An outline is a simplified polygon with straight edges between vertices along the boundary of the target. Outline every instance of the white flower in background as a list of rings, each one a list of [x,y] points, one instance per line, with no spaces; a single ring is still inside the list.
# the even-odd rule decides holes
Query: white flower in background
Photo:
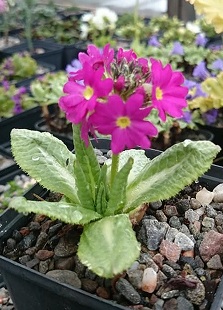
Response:
[[[81,16],[81,21],[84,22],[88,22],[93,18],[93,14],[91,13],[86,13]]]
[[[186,28],[196,34],[200,33],[201,32],[201,28],[198,26],[200,25],[198,25],[194,22],[187,22],[186,24]]]
[[[96,29],[101,30],[108,28],[111,29],[115,29],[116,23],[118,19],[117,13],[107,8],[97,8],[95,11],[95,13],[91,21],[91,22]]]
[[[89,29],[89,25],[85,23],[84,23],[80,25],[80,33],[81,31],[80,35],[81,39],[86,39],[88,37]]]

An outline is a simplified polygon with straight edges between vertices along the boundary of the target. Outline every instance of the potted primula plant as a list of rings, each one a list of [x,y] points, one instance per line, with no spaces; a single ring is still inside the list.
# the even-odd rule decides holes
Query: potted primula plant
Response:
[[[40,215],[35,218],[40,224],[33,224],[28,228],[26,219],[19,217],[22,228],[21,232],[27,237],[18,247],[12,240],[7,242],[2,253],[9,258],[0,257],[0,267],[17,309],[22,309],[24,302],[20,279],[14,279],[10,285],[10,276],[15,271],[17,275],[23,274],[23,287],[32,283],[35,288],[27,295],[29,306],[36,310],[44,307],[48,309],[125,309],[125,307],[95,297],[89,294],[84,295],[80,289],[86,281],[81,282],[71,271],[63,270],[62,263],[69,253],[77,253],[76,268],[87,266],[92,279],[100,278],[102,282],[113,278],[112,285],[122,295],[129,299],[130,304],[138,306],[150,303],[130,285],[126,283],[125,274],[135,270],[140,254],[141,245],[134,229],[144,216],[149,203],[160,201],[172,197],[208,170],[220,147],[209,141],[193,141],[187,140],[172,147],[152,160],[145,156],[145,151],[137,148],[149,149],[152,137],[156,136],[158,131],[155,125],[146,119],[154,108],[161,120],[165,121],[167,116],[180,117],[187,104],[186,97],[188,90],[183,84],[184,78],[180,72],[173,71],[170,65],[163,66],[159,60],[139,58],[132,50],[125,51],[121,48],[116,52],[107,44],[102,51],[93,45],[89,45],[87,54],[78,54],[83,68],[70,75],[64,87],[64,94],[59,101],[59,106],[65,113],[67,118],[73,125],[73,137],[75,153],[70,152],[62,142],[50,134],[22,129],[13,129],[11,133],[12,149],[16,162],[45,188],[58,193],[59,201],[52,201],[42,198],[38,201],[30,201],[23,197],[17,197],[11,200],[9,207],[26,214],[33,212]],[[99,134],[111,136],[111,158],[100,167],[88,136],[90,132],[95,138]],[[59,229],[60,225],[59,219],[67,224],[59,234],[65,237],[66,231],[70,233],[68,245],[51,238],[50,245],[59,244],[55,252],[46,248],[45,234],[52,222],[49,218],[54,219],[53,223],[57,225],[51,231]],[[200,306],[204,299],[204,286],[198,278],[183,276],[176,283],[189,287],[203,291],[199,296],[191,301]],[[148,297],[155,291],[156,283],[151,286],[146,284],[148,276],[157,279],[158,269],[147,268],[140,272],[143,277],[141,288]],[[40,264],[43,275],[33,271],[26,266],[37,266],[40,261],[46,261]],[[53,270],[49,259],[56,255],[58,259],[55,263],[59,270]],[[102,288],[97,290],[99,296],[109,299],[110,295],[106,294],[107,290]],[[160,230],[164,233],[162,223],[154,222],[158,225],[153,240]],[[60,281],[72,284],[76,289],[48,278],[53,277]],[[41,240],[36,244],[37,231],[41,231]],[[23,266],[9,259],[23,261]],[[43,219],[45,229],[39,226]],[[144,224],[152,218],[146,216]],[[179,247],[178,254],[186,250]],[[16,294],[15,284],[20,283]],[[188,240],[190,250],[193,242]],[[59,252],[65,247],[66,253]],[[17,273],[18,267],[24,270]],[[158,247],[161,240],[156,240]],[[72,274],[72,280],[67,278]],[[48,287],[47,282],[53,284]],[[147,232],[149,237],[149,224]]]
[[[27,87],[28,82],[35,77],[46,73],[55,69],[53,66],[45,63],[38,62],[29,55],[30,54],[24,53],[16,53],[11,56],[4,59],[0,65],[1,75],[0,79],[0,83],[4,81],[7,81],[13,84],[16,84],[20,86],[24,83]]]

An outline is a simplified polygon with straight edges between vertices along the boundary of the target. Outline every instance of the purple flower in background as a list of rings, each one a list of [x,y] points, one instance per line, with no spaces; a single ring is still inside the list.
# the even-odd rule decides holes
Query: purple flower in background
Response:
[[[150,46],[159,47],[161,46],[161,44],[158,40],[157,36],[153,35],[153,37],[152,35],[148,41],[148,45]]]
[[[173,48],[171,52],[171,55],[184,55],[184,50],[182,44],[179,42],[174,42]]]
[[[218,59],[216,60],[212,63],[211,68],[215,70],[223,71],[223,60],[222,59]]]
[[[197,84],[196,88],[196,92],[195,93],[194,98],[199,97],[207,97],[208,96],[202,89],[201,84]]]
[[[78,59],[74,59],[71,63],[72,64],[68,64],[66,67],[66,72],[72,75],[72,73],[76,72],[81,69],[82,69],[82,65],[80,61]]]
[[[6,91],[9,90],[10,84],[7,80],[3,80],[2,83],[2,85]]]
[[[204,80],[208,77],[210,76],[210,72],[207,70],[205,61],[201,61],[194,69],[192,75],[196,78],[201,79],[199,80]]]
[[[217,109],[214,109],[210,110],[203,114],[203,118],[205,119],[206,124],[210,125],[216,122],[216,120],[218,115],[218,111]]]
[[[179,119],[187,123],[191,123],[192,120],[192,116],[190,111],[184,111],[184,113],[182,117],[182,118]]]
[[[199,33],[201,34],[197,34],[195,41],[195,44],[198,46],[202,46],[203,48],[206,44],[208,40],[205,36],[206,35]]]
[[[190,89],[194,88],[197,84],[197,82],[190,80],[185,79],[184,83],[184,87],[185,86],[189,89]]]
[[[23,111],[22,104],[22,95],[26,93],[27,91],[28,90],[24,87],[20,87],[18,90],[18,91],[13,97],[12,95],[12,100],[13,100],[15,105],[14,106],[14,111],[13,111],[15,115],[21,113]]]

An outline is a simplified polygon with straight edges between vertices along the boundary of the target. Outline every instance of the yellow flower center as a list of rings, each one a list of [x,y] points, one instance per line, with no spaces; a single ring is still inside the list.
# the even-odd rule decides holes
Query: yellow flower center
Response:
[[[91,86],[86,86],[86,87],[83,93],[85,99],[88,100],[91,98],[94,92],[93,88],[89,87]]]
[[[116,125],[122,129],[126,129],[125,128],[130,126],[131,122],[130,118],[126,116],[121,116],[123,117],[119,117],[116,121]]]
[[[158,100],[162,100],[163,98],[163,91],[159,88],[161,87],[156,87],[155,96],[156,94],[156,99]]]

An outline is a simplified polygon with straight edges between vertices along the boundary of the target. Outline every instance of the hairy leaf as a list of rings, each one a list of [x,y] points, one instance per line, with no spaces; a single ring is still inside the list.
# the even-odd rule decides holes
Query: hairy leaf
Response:
[[[78,255],[82,263],[98,275],[106,278],[110,278],[117,274],[118,274],[129,268],[139,255],[140,251],[140,247],[137,241],[128,216],[123,214],[103,218],[99,221],[93,222],[85,226],[80,241],[78,251]]]
[[[96,188],[97,186],[100,173],[100,167],[97,159],[92,145],[89,140],[89,144],[87,148],[84,142],[81,138],[80,130],[80,126],[78,125],[73,125],[73,132],[75,153],[77,158],[77,160],[80,165],[82,169],[86,179],[91,189],[92,195],[93,200],[95,201],[96,197]]]
[[[33,201],[27,200],[23,197],[14,197],[9,204],[9,208],[13,208],[19,212],[27,214],[28,213],[32,213],[43,214],[51,218],[60,220],[66,223],[73,224],[78,224],[83,225],[88,223],[94,220],[102,218],[99,214],[91,210],[86,209],[78,205],[71,204],[64,201],[59,202],[37,201]]]
[[[75,161],[74,165],[75,179],[76,179],[77,193],[80,203],[82,207],[88,209],[93,210],[95,209],[95,205],[92,197],[90,188],[88,184],[82,169],[80,165]]]
[[[221,148],[209,141],[194,141],[186,140],[183,142],[176,144],[152,160],[144,169],[141,173],[127,189],[127,204],[124,212],[129,212],[145,202],[153,202],[159,200],[167,199],[175,195],[186,186],[190,184],[201,176],[209,169],[213,161],[220,149]]]
[[[71,153],[63,142],[47,132],[41,133],[41,132],[24,129],[13,129],[11,132],[11,140],[12,152],[16,161],[20,167],[44,187],[52,191],[61,193],[68,197],[71,201],[78,202],[77,192],[73,169],[75,159],[75,155]]]
[[[131,170],[128,177],[128,183],[131,183],[141,172],[145,166],[146,165],[147,165],[150,160],[147,156],[146,158],[145,152],[144,150],[140,150],[130,149],[132,150],[127,150],[120,153],[119,158],[119,165],[118,170],[120,170],[126,163],[131,156],[134,160],[134,162]],[[106,165],[108,166],[108,176],[110,179],[110,170],[112,161],[110,159],[106,161]]]
[[[103,215],[107,207],[108,191],[108,189],[109,191],[106,177],[107,171],[107,166],[105,165],[103,165],[100,170],[100,172],[96,197],[96,211],[101,214]]]
[[[117,214],[119,210],[120,212],[125,207],[126,199],[126,190],[128,177],[130,172],[133,165],[134,160],[130,157],[128,160],[118,172],[115,177],[114,181],[111,188],[110,195],[107,208],[105,214],[106,216],[111,215]]]

